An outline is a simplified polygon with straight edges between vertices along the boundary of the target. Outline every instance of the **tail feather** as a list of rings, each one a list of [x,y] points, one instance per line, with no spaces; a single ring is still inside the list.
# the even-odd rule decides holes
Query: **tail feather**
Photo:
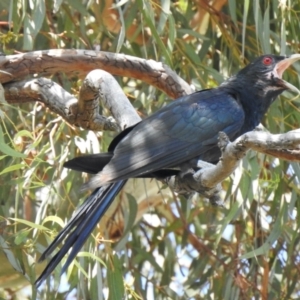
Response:
[[[42,254],[40,258],[39,257],[39,262],[41,262],[45,260],[56,248],[73,229],[76,228],[77,224],[81,222],[85,217],[89,208],[89,207],[93,207],[95,204],[95,200],[97,200],[101,197],[101,193],[103,193],[103,189],[101,188],[97,188],[84,202],[73,215],[66,225],[60,232],[48,247]],[[100,200],[99,203],[101,202]]]
[[[77,171],[84,172],[92,174],[96,174],[101,171],[104,167],[111,159],[114,153],[108,152],[106,153],[91,154],[77,157],[70,160],[64,163],[64,167],[70,169]]]
[[[62,240],[66,238],[64,245],[62,247],[50,261],[45,269],[36,281],[35,283],[37,287],[48,277],[72,246],[72,249],[62,269],[61,273],[64,273],[83,245],[95,227],[114,199],[126,182],[126,180],[122,180],[96,189],[87,199],[78,210],[68,223],[41,256],[40,261],[44,260],[47,257],[54,251],[56,247]]]

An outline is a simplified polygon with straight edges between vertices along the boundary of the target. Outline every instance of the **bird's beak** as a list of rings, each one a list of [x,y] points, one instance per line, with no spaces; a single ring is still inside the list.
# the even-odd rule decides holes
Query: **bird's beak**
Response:
[[[294,54],[282,60],[278,63],[277,64],[275,69],[277,74],[278,78],[282,79],[282,76],[285,70],[296,61],[300,60],[300,54]],[[282,80],[287,88],[296,93],[300,94],[300,90],[293,85],[284,80]]]

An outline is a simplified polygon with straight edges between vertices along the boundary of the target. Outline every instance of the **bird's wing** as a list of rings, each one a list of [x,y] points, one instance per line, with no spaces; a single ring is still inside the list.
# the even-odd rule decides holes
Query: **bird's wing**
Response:
[[[234,138],[237,133],[240,129],[244,120],[244,112],[238,101],[232,96],[219,89],[212,89],[199,92],[180,98],[135,126],[119,143],[114,150],[114,154],[108,165],[98,174],[93,178],[89,186],[94,188],[97,186],[110,182],[131,177],[135,177],[164,168],[179,166],[183,163],[195,158],[211,161],[214,156],[219,155],[219,150],[216,148],[217,144],[218,133],[221,131],[225,132],[230,138]],[[209,153],[210,149],[217,153]]]

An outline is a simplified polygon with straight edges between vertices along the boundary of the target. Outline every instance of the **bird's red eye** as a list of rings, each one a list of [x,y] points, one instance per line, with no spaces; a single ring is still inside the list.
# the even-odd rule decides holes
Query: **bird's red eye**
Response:
[[[270,65],[273,61],[273,59],[271,57],[267,56],[268,57],[264,57],[263,60],[263,64],[266,65]]]

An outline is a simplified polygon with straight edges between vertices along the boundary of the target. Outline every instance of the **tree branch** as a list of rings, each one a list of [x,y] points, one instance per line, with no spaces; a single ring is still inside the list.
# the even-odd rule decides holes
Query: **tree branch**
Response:
[[[104,130],[117,130],[118,126],[112,120],[99,114],[98,104],[94,107],[88,104],[92,102],[87,101],[86,105],[82,108],[86,109],[86,113],[82,114],[78,107],[78,100],[72,95],[63,89],[61,86],[50,80],[45,78],[39,78],[26,81],[27,80],[5,84],[4,88],[5,92],[5,98],[7,102],[12,104],[19,103],[24,103],[34,101],[38,101],[43,103],[54,112],[60,115],[69,123],[73,125],[80,126],[83,128],[97,131]],[[90,120],[86,121],[86,115],[90,113]],[[96,99],[94,103],[99,100]]]
[[[220,132],[219,137],[219,146],[222,152],[222,155],[218,163],[215,165],[200,161],[198,163],[199,170],[195,172],[191,172],[183,175],[183,180],[174,179],[172,180],[173,188],[180,191],[182,193],[190,193],[191,189],[200,193],[208,198],[213,205],[221,205],[222,203],[219,196],[220,188],[220,183],[232,174],[247,151],[251,149],[263,153],[278,153],[284,149],[289,149],[284,151],[285,152],[289,151],[291,156],[294,147],[299,147],[300,143],[300,128],[283,134],[270,134],[269,132],[257,131],[256,130],[244,134],[231,143],[225,133]],[[294,161],[300,161],[298,151],[296,151],[296,156],[292,157]]]
[[[134,78],[141,80],[161,90],[172,98],[177,98],[183,95],[189,94],[193,91],[189,85],[165,64],[151,60],[147,60],[127,55],[100,51],[82,50],[67,50],[54,49],[52,50],[38,51],[15,55],[0,56],[0,84],[23,79],[27,76],[37,74],[43,76],[47,76],[59,73],[64,73],[68,76],[75,76],[84,77],[89,72],[95,69],[101,69],[115,75]]]
[[[117,124],[120,130],[124,130],[126,128],[135,124],[141,120],[141,119],[116,80],[112,75],[102,70],[94,70],[88,74],[81,88],[79,96],[78,106],[80,114],[85,114],[89,102],[93,103],[94,110],[93,114],[98,113],[99,99],[105,107],[109,109]],[[90,121],[90,114],[88,114],[87,120]]]

